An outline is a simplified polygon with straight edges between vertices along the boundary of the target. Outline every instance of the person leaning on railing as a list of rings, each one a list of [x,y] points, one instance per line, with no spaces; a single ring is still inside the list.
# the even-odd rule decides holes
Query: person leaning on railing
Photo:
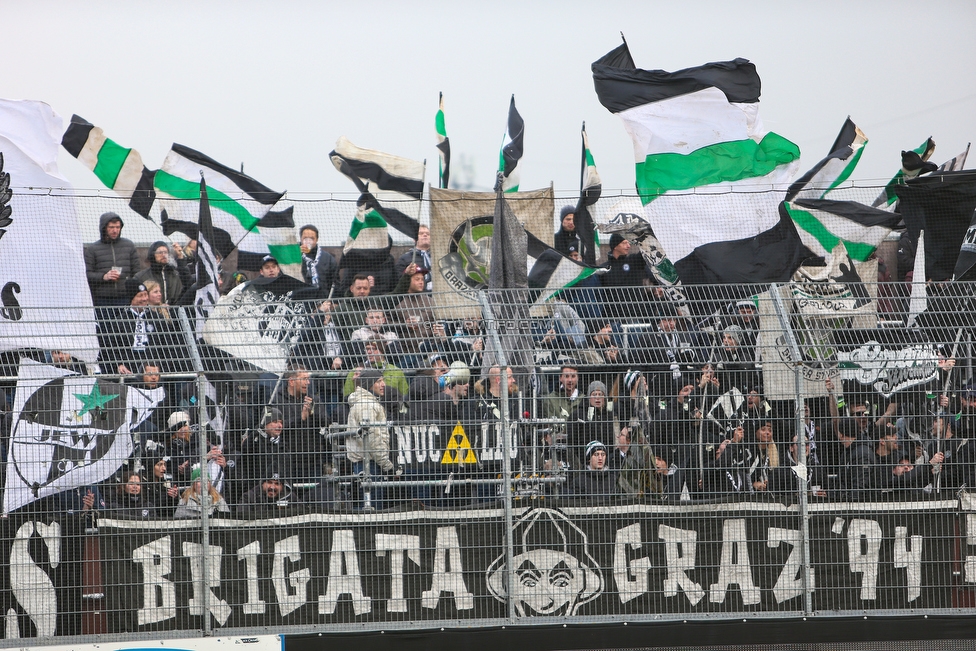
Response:
[[[351,463],[354,474],[362,474],[368,468],[369,475],[378,480],[382,474],[393,473],[394,466],[390,453],[390,434],[387,422],[387,413],[380,400],[385,391],[385,382],[383,374],[377,369],[368,368],[363,370],[355,377],[355,389],[347,398],[349,408],[347,424],[352,432],[346,438],[346,454]],[[374,488],[372,492],[373,507],[382,508],[382,489]]]
[[[588,385],[585,399],[580,401],[567,420],[567,443],[570,453],[577,456],[580,463],[584,461],[585,448],[588,442],[596,440],[601,442],[610,449],[614,441],[616,427],[613,406],[607,396],[607,388],[601,381],[595,380]],[[608,467],[617,468],[612,456],[608,461]]]
[[[158,513],[152,498],[148,493],[141,474],[135,471],[126,471],[121,478],[121,482],[115,491],[114,498],[108,505],[108,509],[111,515],[139,519],[149,519],[157,517]]]
[[[173,515],[173,519],[193,519],[200,518],[205,510],[211,515],[218,513],[226,514],[230,512],[229,506],[222,496],[212,485],[205,473],[201,472],[200,467],[195,467],[192,472],[190,478],[190,486],[184,490]],[[206,501],[204,497],[204,490],[206,490]]]
[[[575,473],[571,481],[573,495],[589,500],[598,501],[607,501],[616,491],[616,473],[607,469],[606,465],[607,457],[607,448],[601,441],[590,441],[585,448],[585,465],[583,470]]]

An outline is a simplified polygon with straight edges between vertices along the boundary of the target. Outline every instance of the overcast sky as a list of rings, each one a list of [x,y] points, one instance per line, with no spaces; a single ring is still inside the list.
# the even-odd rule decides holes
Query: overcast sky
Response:
[[[940,163],[960,152],[976,133],[976,5],[970,0],[928,2],[891,0],[738,2],[502,1],[487,2],[375,0],[369,2],[277,1],[155,2],[3,0],[3,97],[45,100],[67,121],[74,112],[104,129],[109,138],[140,151],[148,167],[158,168],[173,141],[199,150],[297,198],[307,193],[350,192],[353,185],[332,168],[327,155],[341,134],[356,144],[428,162],[427,182],[437,183],[434,119],[439,91],[445,92],[447,128],[455,158],[455,178],[490,187],[512,93],[526,124],[521,188],[530,189],[550,185],[567,195],[579,188],[579,125],[585,120],[604,189],[632,189],[634,184],[633,149],[620,121],[597,102],[589,64],[619,44],[622,29],[639,68],[673,70],[742,56],[755,62],[763,82],[760,114],[766,126],[799,144],[803,170],[824,156],[848,114],[871,139],[854,178],[865,181],[889,178],[899,165],[899,153],[933,136],[938,146],[934,160]],[[100,188],[97,178],[64,153],[60,171],[78,188]],[[460,169],[461,160],[469,163],[472,174]]]

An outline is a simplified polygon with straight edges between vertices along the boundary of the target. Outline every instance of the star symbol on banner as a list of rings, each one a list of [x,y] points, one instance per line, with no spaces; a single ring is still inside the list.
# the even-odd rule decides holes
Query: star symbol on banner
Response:
[[[97,381],[93,386],[90,394],[73,394],[78,400],[82,402],[83,408],[78,415],[83,416],[87,413],[102,409],[108,402],[118,397],[118,394],[103,395],[100,390]]]

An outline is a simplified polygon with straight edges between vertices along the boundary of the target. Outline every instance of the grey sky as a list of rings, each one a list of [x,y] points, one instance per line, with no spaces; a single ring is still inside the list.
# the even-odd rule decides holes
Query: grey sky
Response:
[[[109,138],[139,150],[149,168],[159,167],[172,141],[185,144],[246,172],[272,188],[297,193],[350,192],[353,186],[333,169],[326,155],[341,134],[358,144],[428,162],[427,182],[437,183],[433,122],[439,90],[445,93],[447,127],[457,164],[463,156],[474,167],[474,182],[487,188],[492,180],[512,92],[526,124],[523,189],[553,185],[567,196],[579,187],[579,125],[584,119],[604,188],[631,189],[634,181],[632,146],[620,122],[596,101],[589,64],[618,44],[623,29],[638,67],[672,70],[742,56],[755,62],[763,82],[761,115],[767,127],[798,143],[803,155],[802,170],[822,158],[849,113],[870,139],[855,179],[888,179],[898,166],[900,150],[915,147],[931,134],[939,145],[933,160],[941,162],[960,152],[976,133],[975,6],[967,0],[932,3],[893,0],[738,2],[490,2],[261,2],[244,0],[199,2],[4,1],[4,97],[45,100],[66,119],[75,112],[104,129]],[[79,188],[99,188],[99,181],[76,161],[63,154],[61,172]]]

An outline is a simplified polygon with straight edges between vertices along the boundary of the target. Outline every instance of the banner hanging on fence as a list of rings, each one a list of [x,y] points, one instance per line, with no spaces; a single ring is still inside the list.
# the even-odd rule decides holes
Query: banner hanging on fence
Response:
[[[313,514],[269,521],[221,522],[211,530],[207,549],[202,546],[199,529],[188,522],[129,522],[104,519],[100,522],[103,574],[114,579],[104,587],[112,632],[200,628],[204,612],[201,591],[208,590],[209,615],[217,627],[315,625],[413,620],[417,625],[438,620],[492,621],[506,618],[509,584],[516,618],[633,615],[680,616],[685,613],[796,612],[802,610],[800,519],[796,509],[777,504],[756,504],[724,516],[703,517],[702,511],[648,505],[518,509],[514,525],[514,582],[509,582],[502,510],[355,515]],[[887,505],[815,505],[811,517],[811,558],[817,558],[811,585],[814,611],[948,608],[953,602],[951,567],[966,560],[955,556],[956,500],[909,505],[896,512]],[[206,579],[203,574],[202,555],[209,554],[211,570]],[[975,550],[961,543],[964,557]]]
[[[165,393],[162,388],[146,390],[96,377],[79,375],[67,370],[23,359],[19,369],[7,463],[3,513],[9,513],[36,500],[76,488],[92,485],[105,480],[117,470],[133,451],[132,430],[148,418]]]
[[[877,320],[877,260],[856,264],[836,249],[830,267],[802,267],[792,282],[770,291],[779,291],[786,318],[800,351],[801,359],[795,360],[793,351],[775,308],[775,303],[769,291],[759,296],[761,338],[760,343],[765,398],[772,400],[791,400],[795,397],[794,369],[799,369],[801,380],[801,395],[805,397],[825,396],[824,380],[838,376],[838,342],[835,335],[854,328],[873,328]]]

